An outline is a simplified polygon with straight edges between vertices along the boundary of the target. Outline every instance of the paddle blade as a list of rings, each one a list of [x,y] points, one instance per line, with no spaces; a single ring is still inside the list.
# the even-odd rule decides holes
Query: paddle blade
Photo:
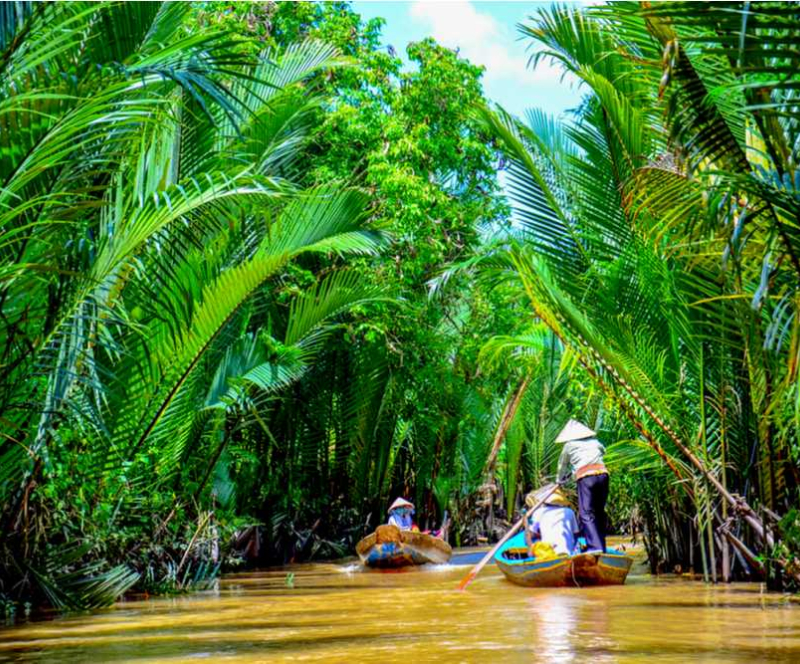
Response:
[[[468,585],[474,580],[478,573],[473,569],[462,579],[457,588],[457,589],[461,591],[465,590]]]

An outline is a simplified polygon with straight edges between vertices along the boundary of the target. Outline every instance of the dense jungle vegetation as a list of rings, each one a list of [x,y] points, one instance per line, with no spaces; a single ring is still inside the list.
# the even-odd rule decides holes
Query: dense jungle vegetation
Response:
[[[798,577],[800,458],[800,319],[800,178],[798,174],[800,11],[794,3],[613,3],[597,7],[535,7],[519,31],[537,50],[531,63],[551,59],[580,80],[583,102],[561,121],[535,111],[513,118],[483,96],[480,68],[430,40],[409,44],[405,58],[381,44],[381,21],[363,22],[347,3],[14,3],[0,5],[0,582],[0,599],[11,613],[23,602],[73,609],[104,605],[129,590],[160,592],[196,587],[242,561],[262,565],[351,554],[355,542],[384,519],[388,500],[401,493],[415,502],[424,527],[451,515],[453,544],[469,544],[501,534],[527,490],[552,477],[558,452],[554,435],[573,416],[600,430],[612,473],[611,514],[614,530],[643,536],[653,571],[696,570],[710,579],[764,578],[775,584]]]

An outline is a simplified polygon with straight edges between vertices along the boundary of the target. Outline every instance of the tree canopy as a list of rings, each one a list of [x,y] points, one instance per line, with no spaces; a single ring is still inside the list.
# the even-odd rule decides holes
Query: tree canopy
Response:
[[[431,39],[407,45],[406,60],[381,44],[381,20],[363,21],[347,2],[19,3],[0,6],[0,418],[0,599],[9,606],[24,598],[66,609],[102,606],[132,588],[166,592],[194,587],[247,558],[255,564],[347,555],[360,537],[383,521],[389,501],[399,493],[414,501],[425,526],[452,515],[454,544],[500,535],[528,491],[555,471],[555,435],[569,417],[584,419],[608,443],[612,485],[611,522],[616,531],[644,535],[653,570],[700,567],[708,577],[796,578],[798,547],[798,274],[796,146],[797,7],[790,3],[629,3],[540,9],[518,29],[536,51],[582,81],[583,103],[560,120],[533,109],[524,119],[510,116],[482,93],[482,69]]]

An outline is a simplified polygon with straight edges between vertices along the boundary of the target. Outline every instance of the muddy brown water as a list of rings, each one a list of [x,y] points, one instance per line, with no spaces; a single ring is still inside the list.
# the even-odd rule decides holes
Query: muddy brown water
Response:
[[[75,662],[175,662],[188,661],[289,662],[498,662],[759,662],[800,661],[800,604],[787,596],[762,592],[758,584],[710,585],[674,577],[651,577],[635,566],[625,586],[583,589],[529,589],[511,585],[492,564],[465,593],[454,589],[469,567],[443,566],[388,572],[365,571],[355,563],[302,565],[280,570],[227,575],[213,589],[182,596],[121,602],[108,610],[0,628],[0,661]],[[294,573],[292,587],[286,573]]]

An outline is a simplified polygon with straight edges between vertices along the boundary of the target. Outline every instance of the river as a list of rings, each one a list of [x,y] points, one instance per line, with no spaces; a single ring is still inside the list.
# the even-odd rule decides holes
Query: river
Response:
[[[213,589],[187,595],[124,601],[107,610],[0,629],[0,661],[169,662],[200,660],[250,662],[337,662],[366,661],[420,664],[427,662],[638,662],[644,660],[666,662],[741,662],[800,661],[800,605],[786,595],[763,593],[757,584],[710,585],[674,577],[654,578],[634,569],[625,586],[581,589],[529,589],[511,585],[491,564],[464,593],[454,589],[468,567],[447,566],[409,569],[398,572],[363,571],[357,564],[312,564],[271,571],[227,575]]]

